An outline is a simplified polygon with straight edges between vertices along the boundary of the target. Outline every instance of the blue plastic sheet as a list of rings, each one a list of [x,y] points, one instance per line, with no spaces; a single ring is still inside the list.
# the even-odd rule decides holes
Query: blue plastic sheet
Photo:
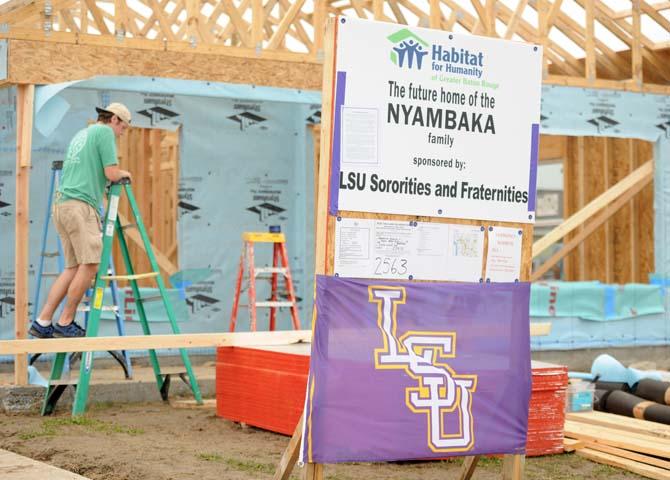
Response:
[[[125,102],[133,113],[133,125],[151,128],[181,129],[181,154],[179,196],[180,206],[178,228],[180,269],[207,271],[208,276],[183,283],[179,298],[184,301],[188,317],[180,319],[183,332],[223,331],[227,330],[243,231],[266,230],[271,225],[280,225],[287,236],[290,262],[297,285],[302,325],[308,327],[313,289],[314,240],[313,235],[313,146],[309,127],[320,119],[320,94],[316,92],[207,82],[127,77],[100,77],[95,79],[37,88],[35,104],[36,110],[31,177],[30,219],[35,233],[40,231],[44,220],[51,161],[62,159],[70,138],[96,115],[92,107],[115,101]],[[553,86],[543,87],[541,133],[548,134],[629,137],[655,141],[655,246],[656,274],[659,279],[670,279],[670,98],[658,95]],[[534,349],[670,344],[668,313],[653,313],[624,319],[626,306],[615,287],[602,287],[602,304],[595,310],[586,304],[586,314],[578,307],[564,317],[552,317],[553,331],[549,337],[533,338]],[[0,339],[13,336],[15,134],[15,89],[0,89],[0,246]],[[40,246],[38,233],[30,236],[30,299],[32,295]],[[115,326],[113,321],[103,322],[102,334],[114,334]],[[168,332],[166,323],[154,323],[156,333]],[[271,262],[271,256],[259,250],[259,263]],[[289,328],[288,315],[282,315],[278,328]],[[247,326],[245,309],[240,312],[238,326]],[[128,334],[141,333],[137,324],[129,323]],[[260,288],[259,299],[267,295],[267,288]],[[588,316],[603,318],[607,321],[585,320]]]
[[[665,312],[665,293],[663,288],[657,285],[636,284],[616,285],[606,285],[599,282],[541,282],[532,284],[531,292],[530,315],[536,317],[578,317],[585,320],[598,321],[607,321],[638,317],[642,315],[661,314]]]
[[[203,275],[185,274],[174,278],[181,281],[172,296],[183,332],[227,331],[242,243],[241,236],[244,231],[267,231],[270,226],[279,225],[287,237],[287,246],[303,327],[309,327],[313,286],[313,147],[310,128],[319,117],[320,106],[318,93],[284,89],[152,79],[104,79],[38,88],[32,157],[30,211],[31,220],[29,297],[32,301],[36,281],[35,274],[40,252],[40,232],[46,216],[47,194],[52,162],[63,158],[70,138],[96,116],[94,108],[117,100],[127,105],[133,114],[133,125],[151,128],[180,129],[180,169],[178,222],[179,266],[183,272],[207,272]],[[0,338],[13,337],[15,150],[15,89],[0,89],[0,242],[3,252],[0,258]],[[256,250],[257,266],[272,263],[271,245],[259,243]],[[152,314],[152,328],[155,333],[168,333],[169,328],[157,307]],[[291,328],[290,317],[285,308],[278,317],[278,329]],[[110,317],[101,324],[101,334],[116,334],[116,326]],[[249,327],[247,309],[241,309],[238,318],[238,331]],[[257,297],[261,301],[269,296],[269,286],[259,283]],[[267,309],[259,309],[259,329],[266,329]],[[141,334],[139,324],[129,321],[127,334]]]

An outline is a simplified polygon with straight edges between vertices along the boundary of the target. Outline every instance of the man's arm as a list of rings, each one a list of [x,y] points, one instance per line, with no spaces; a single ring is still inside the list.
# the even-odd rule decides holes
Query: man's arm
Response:
[[[124,178],[131,178],[130,172],[120,169],[118,165],[109,165],[111,166],[104,167],[104,171],[106,178],[112,182],[116,182]]]

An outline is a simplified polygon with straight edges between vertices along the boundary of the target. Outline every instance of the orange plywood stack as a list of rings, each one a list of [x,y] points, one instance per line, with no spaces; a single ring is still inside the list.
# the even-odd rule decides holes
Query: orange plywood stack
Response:
[[[292,434],[303,410],[309,364],[309,345],[259,349],[232,347],[217,348],[216,378],[217,416],[287,435]],[[567,367],[533,361],[532,384],[528,431],[527,456],[557,453],[563,452],[563,427],[565,416],[564,409],[567,384]]]
[[[529,409],[529,414],[526,456],[536,456],[563,452],[563,429],[565,418],[565,401],[568,382],[567,367],[542,362],[532,361],[532,390]]]
[[[216,370],[216,385],[217,415],[230,420],[244,423],[271,431],[291,435],[302,413],[305,396],[309,366],[309,345],[297,345],[293,347],[285,347],[266,350],[234,347],[222,347],[217,349]]]

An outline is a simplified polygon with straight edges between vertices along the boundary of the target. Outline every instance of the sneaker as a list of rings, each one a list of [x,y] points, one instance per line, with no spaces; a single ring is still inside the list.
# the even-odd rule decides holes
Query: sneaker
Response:
[[[29,331],[29,334],[36,338],[42,339],[53,338],[54,336],[54,328],[51,324],[45,327],[41,325],[36,321],[32,321]]]
[[[86,331],[75,322],[74,321],[67,326],[63,326],[57,323],[53,327],[53,337],[59,338],[66,337],[83,337],[86,335]]]

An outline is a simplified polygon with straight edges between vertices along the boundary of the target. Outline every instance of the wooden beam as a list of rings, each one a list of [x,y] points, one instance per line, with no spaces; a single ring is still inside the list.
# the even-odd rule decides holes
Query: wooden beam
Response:
[[[330,40],[326,44],[322,85],[322,112],[321,121],[320,150],[318,170],[318,187],[315,193],[316,222],[315,227],[315,238],[324,240],[316,242],[315,255],[315,274],[326,274],[326,263],[327,247],[326,243],[327,233],[329,190],[330,162],[332,139],[331,134],[334,112],[334,100],[333,96],[335,85],[335,54],[333,47],[335,43],[336,22],[331,18],[328,22],[326,28],[326,38]]]
[[[523,12],[528,4],[528,0],[519,0],[517,5],[512,16],[507,24],[507,28],[503,38],[510,40],[516,32],[516,30],[522,17]]]
[[[638,218],[638,202],[636,199],[632,199],[629,203],[630,207],[630,215],[628,220],[630,225],[629,232],[630,255],[631,263],[631,283],[638,283],[639,269],[638,238],[639,221]],[[630,171],[634,170],[635,166],[636,157],[635,140],[631,138],[627,139],[628,161],[628,170]]]
[[[292,469],[298,458],[300,445],[302,438],[302,433],[304,418],[304,412],[303,412],[286,449],[283,453],[273,477],[273,480],[288,480],[291,474]]]
[[[95,1],[96,0],[83,0],[91,13],[98,29],[101,34],[105,34],[109,35],[110,33],[104,21],[102,14]]]
[[[442,26],[443,30],[448,31],[452,31],[455,24],[458,19],[458,14],[459,13],[454,10],[452,10],[450,14],[448,19],[446,21],[442,22]]]
[[[497,8],[495,0],[486,0],[485,7],[485,13],[486,21],[485,25],[486,31],[488,36],[493,37],[497,37],[496,26],[496,8]]]
[[[566,137],[564,136],[544,134],[540,136],[538,161],[543,162],[562,162],[566,156]]]
[[[360,0],[350,0],[351,4],[359,18],[368,19],[367,15],[364,10]]]
[[[555,0],[550,9],[547,19],[547,35],[550,33],[551,29],[554,25],[557,16],[560,11],[562,3],[562,0]]]
[[[625,82],[612,80],[598,79],[594,82],[590,82],[583,78],[560,75],[554,75],[550,74],[543,82],[544,84],[561,85],[577,87],[606,89],[613,90],[652,93],[663,95],[670,95],[670,86],[653,84],[644,84],[641,88],[630,82]]]
[[[27,339],[28,304],[29,236],[29,202],[32,136],[35,86],[31,84],[18,84],[17,89],[17,111],[16,115],[17,127],[15,214],[15,262],[14,267],[15,277],[14,300],[15,312],[15,339]],[[27,385],[27,355],[18,355],[15,360],[14,370],[15,376],[15,385]],[[36,304],[33,308],[40,308]]]
[[[549,7],[547,3],[549,0],[537,0],[537,7],[539,40],[544,50],[547,50],[550,43],[548,36],[549,29],[548,24]],[[548,55],[543,55],[542,64],[542,78],[546,77],[548,74]]]
[[[127,75],[216,81],[294,88],[316,91],[320,86],[322,66],[306,55],[262,51],[259,55],[253,50],[220,46],[210,46],[200,45],[194,49],[184,42],[177,44],[168,43],[166,52],[161,42],[127,39],[123,42],[129,45],[137,43],[138,48],[118,48],[118,42],[112,40],[109,45],[66,44],[47,41],[10,40],[8,81],[15,83],[22,81],[41,84],[63,82],[100,75]],[[147,50],[145,46],[159,46],[160,50]]]
[[[314,30],[313,54],[315,58],[323,57],[323,50],[325,30],[326,14],[326,0],[314,0],[314,11],[312,23]]]
[[[634,82],[641,86],[643,82],[643,72],[642,55],[641,34],[640,0],[632,0],[633,12],[633,35],[632,58],[632,77]]]
[[[235,26],[232,22],[228,22],[225,28],[220,31],[216,34],[216,41],[224,42],[229,39],[236,30]],[[221,13],[225,13],[225,7],[223,3],[219,3],[215,9],[208,25],[212,28],[214,25],[218,25],[218,19]],[[270,3],[274,6],[277,0],[273,0],[266,5],[266,6],[263,10],[263,15],[261,15],[262,22],[261,23],[261,36],[260,41],[262,44],[263,38],[263,28],[268,17],[269,10],[267,7]],[[248,8],[251,0],[243,0],[240,5],[238,11],[245,12]],[[253,33],[253,20],[254,22],[253,5],[252,7],[252,35]]]
[[[242,42],[243,46],[248,47],[252,46],[249,36],[249,26],[245,20],[241,16],[237,8],[231,0],[221,0],[225,7],[225,12],[229,17],[231,22],[235,27],[238,34]]]
[[[670,21],[646,2],[646,0],[636,0],[638,1],[643,12],[646,14],[668,32],[670,32]]]
[[[648,478],[660,480],[670,480],[670,475],[666,469],[641,463],[612,454],[599,451],[587,447],[576,450],[575,454],[595,462],[615,467],[629,471]]]
[[[59,480],[87,480],[87,478],[79,475],[33,459],[13,453],[0,448],[0,472],[3,472],[3,477],[6,480],[21,480],[36,479]]]
[[[599,65],[615,78],[626,75],[630,65],[626,62],[604,43],[594,37],[596,47],[602,52],[602,55],[596,55],[596,65]],[[579,23],[563,12],[559,10],[556,16],[554,26],[558,29],[572,41],[583,48],[586,48],[586,34],[584,29]],[[593,80],[586,79],[586,84],[598,88],[595,84]],[[537,6],[537,0],[529,0],[529,4],[533,6]],[[575,77],[575,81],[583,80]],[[552,43],[552,48],[556,48],[555,44]]]
[[[595,40],[594,25],[595,21],[594,16],[595,15],[594,8],[594,0],[585,0],[585,12],[586,16],[585,27],[585,72],[587,80],[592,81],[596,79],[596,61]]]
[[[323,480],[323,464],[309,463],[305,463],[305,469],[304,480]]]
[[[5,354],[13,355],[39,353],[78,352],[120,350],[140,350],[174,348],[242,347],[286,345],[311,341],[311,330],[292,330],[288,331],[203,333],[193,334],[139,335],[132,335],[109,337],[90,337],[39,339],[10,340],[0,341],[0,350]]]
[[[78,26],[76,24],[69,9],[65,9],[61,10],[61,15],[67,28],[72,32],[78,33],[80,31]]]
[[[429,7],[430,11],[429,16],[429,27],[435,29],[440,28],[442,17],[442,13],[440,8],[440,4],[439,0],[429,0]]]
[[[484,32],[487,36],[489,34],[488,30],[488,26],[486,10],[482,5],[479,0],[470,0],[472,5],[476,11],[480,24],[484,27]]]
[[[653,161],[649,160],[643,165],[601,194],[546,235],[533,244],[532,255],[534,258],[573,230],[581,225],[589,218],[604,208],[610,203],[626,192],[632,187],[642,181],[652,178],[653,174]]]
[[[153,13],[153,15],[156,19],[159,25],[161,33],[163,34],[163,38],[169,41],[173,41],[176,39],[174,34],[172,31],[172,23],[166,18],[165,13],[161,5],[155,0],[149,0]]]
[[[262,49],[263,31],[263,25],[265,22],[264,8],[263,10],[262,0],[252,0],[252,27],[251,31],[252,39],[252,47],[258,49]]]
[[[624,19],[632,16],[633,14],[632,9],[627,9],[629,10],[624,10],[613,12],[612,17],[616,19]],[[658,12],[665,10],[670,9],[670,1],[666,1],[662,2],[657,2],[649,6]]]
[[[653,179],[653,162],[649,161],[593,200],[587,205],[560,225],[533,244],[533,259],[537,256],[605,207],[605,212],[590,222],[580,234],[562,248],[575,244],[572,248],[577,245],[617,210],[623,206],[636,193],[646,186]],[[597,221],[601,221],[599,225],[593,226]],[[611,205],[607,203],[614,201]]]
[[[557,66],[565,70],[572,75],[583,76],[583,67],[572,55],[557,44],[553,42],[549,41],[544,53]],[[535,43],[539,43],[539,38],[535,28],[526,22],[521,17],[517,21],[516,33],[523,39],[528,42]],[[516,12],[513,12],[509,9],[501,2],[497,3],[498,13],[501,20],[509,25],[513,18]],[[555,54],[562,58],[557,58]],[[538,3],[534,2],[535,6]]]
[[[586,205],[586,158],[586,144],[585,137],[579,136],[576,143],[577,153],[576,157],[575,176],[571,178],[573,184],[569,186],[569,193],[576,191],[575,200],[575,208],[572,210],[565,210],[567,216],[567,212],[580,210]],[[579,245],[577,263],[576,261],[577,278],[581,280],[585,279],[586,275],[585,249],[583,243]],[[579,227],[578,231],[582,233],[584,229],[583,225]]]
[[[662,424],[655,422],[603,412],[596,411],[592,411],[587,413],[583,412],[577,413],[566,413],[565,418],[569,420],[599,426],[614,428],[621,430],[626,433],[634,433],[648,435],[666,439],[670,438],[670,425]]]
[[[480,456],[465,456],[464,459],[459,476],[459,480],[470,480],[476,469]]]
[[[372,4],[373,18],[374,20],[381,21],[383,20],[384,16],[383,12],[384,0],[372,0]]]
[[[522,479],[524,470],[525,462],[525,455],[517,455],[507,454],[503,456],[503,474],[502,476],[503,480],[515,480]]]
[[[125,0],[114,0],[114,27],[115,29],[114,34],[118,36],[121,31],[126,32],[129,30],[128,22],[129,24],[127,9]]]
[[[1,5],[0,6],[0,18],[6,15],[19,10],[27,6],[35,3],[35,0],[11,0]]]
[[[604,254],[605,260],[604,265],[605,279],[605,283],[610,284],[615,283],[613,280],[613,271],[612,244],[611,240],[613,236],[612,231],[612,223],[609,219],[605,221],[604,234]],[[596,172],[596,176],[601,177],[605,190],[611,187],[610,177],[611,165],[610,158],[611,154],[610,149],[611,139],[606,137],[597,138],[602,146],[602,168],[601,172]],[[624,261],[622,258],[618,260]]]
[[[614,455],[621,459],[625,458],[626,459],[645,464],[659,467],[665,470],[666,478],[670,479],[670,462],[659,458],[641,454],[618,448],[593,442],[577,440],[577,442],[582,445],[574,450],[579,450],[585,448]]]
[[[596,19],[601,23],[613,34],[623,42],[627,44],[631,49],[634,57],[635,52],[634,41],[636,37],[640,42],[640,51],[642,58],[650,64],[660,76],[670,79],[670,68],[665,60],[660,58],[652,51],[654,45],[650,40],[640,33],[635,34],[633,26],[624,20],[612,20],[612,11],[601,2],[598,2],[596,10]],[[575,0],[579,5],[583,6],[583,0]],[[636,82],[638,87],[642,87],[642,82],[638,83]],[[639,67],[642,68],[642,59],[640,59]]]
[[[404,25],[408,25],[408,22],[398,4],[397,0],[387,0],[390,7],[393,13],[396,18],[396,23]],[[382,11],[383,13],[383,8]]]
[[[281,44],[285,37],[286,33],[290,26],[296,19],[297,16],[305,1],[306,0],[294,0],[281,22],[275,31],[267,46],[267,49],[272,50],[277,49]]]

